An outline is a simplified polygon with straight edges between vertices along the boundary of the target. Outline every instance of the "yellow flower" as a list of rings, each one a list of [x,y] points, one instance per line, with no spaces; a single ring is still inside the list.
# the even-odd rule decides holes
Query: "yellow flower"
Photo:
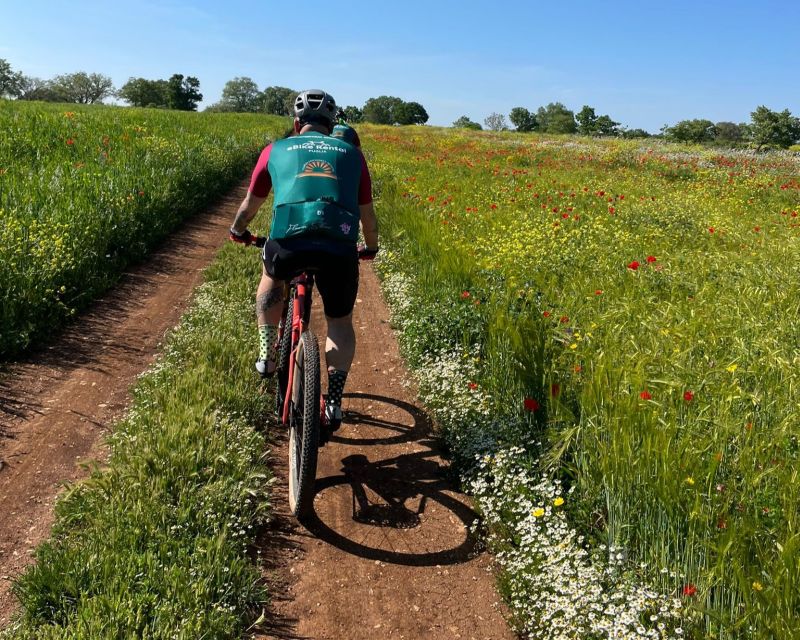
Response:
[[[560,496],[556,498],[555,499],[553,503],[556,507],[560,506],[564,504],[564,499]]]
[[[734,373],[738,367],[738,365],[734,363],[727,367],[726,370],[729,372]]]
[[[545,514],[545,510],[540,507],[535,509],[532,513],[533,516],[537,518],[541,517]]]
[[[759,592],[763,590],[763,584],[758,581],[753,581],[752,586],[753,590],[758,591],[760,591]]]
[[[569,345],[569,348],[574,350],[575,348],[576,350],[578,345],[575,343],[573,343]]]
[[[691,486],[695,484],[695,480],[690,476],[688,476],[685,480],[686,483]]]

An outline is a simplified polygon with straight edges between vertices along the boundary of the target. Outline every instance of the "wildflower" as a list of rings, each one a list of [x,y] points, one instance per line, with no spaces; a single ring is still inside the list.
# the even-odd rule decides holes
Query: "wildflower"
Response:
[[[713,227],[709,227],[708,230],[711,234],[715,233],[715,228]]]
[[[695,484],[695,480],[691,476],[687,476],[685,480],[686,484],[690,485],[688,486],[692,486]]]
[[[687,597],[691,597],[697,594],[697,589],[695,585],[691,583],[687,583],[689,584],[684,585],[682,589],[682,595]]]
[[[561,496],[557,496],[553,502],[554,506],[558,507],[564,504],[564,500]]]
[[[632,270],[636,270],[639,268],[640,264],[639,262],[634,260],[627,265],[628,268]]]
[[[646,390],[645,390],[640,393],[640,398],[643,400],[648,400],[652,399],[652,395]]]
[[[648,263],[653,263],[657,261],[657,259],[655,256],[649,255],[648,255],[646,259]]]
[[[536,399],[530,397],[526,397],[523,403],[525,411],[533,412],[539,409],[540,405]]]
[[[548,311],[544,311],[542,315],[546,318],[551,316],[551,313]]]
[[[754,590],[759,592],[763,590],[763,584],[758,581],[754,581],[752,584],[753,591]]]
[[[532,515],[537,518],[541,517],[545,514],[545,510],[543,508],[539,507],[534,510],[533,509]]]
[[[569,317],[565,315],[565,316],[560,317],[560,321],[563,325],[564,324],[569,322]]]
[[[471,295],[469,291],[465,290],[461,292],[461,299],[468,299],[470,296]]]
[[[738,365],[734,363],[727,367],[726,370],[729,372],[734,373],[738,367]]]
[[[717,524],[717,528],[721,530],[723,530],[727,529],[727,523],[725,519],[723,518],[719,518]]]
[[[478,384],[474,382],[469,382],[468,385],[469,390],[475,391],[478,387]]]
[[[66,141],[66,143],[69,147],[70,146],[74,145],[74,141],[72,138],[68,138]]]
[[[614,215],[615,213],[615,207],[611,206],[608,207],[609,214]]]
[[[603,294],[603,290],[599,289],[596,289],[594,293],[595,293],[596,296],[599,296]]]
[[[683,397],[684,401],[689,402],[693,401],[694,397],[694,393],[690,390],[686,390],[683,395]]]

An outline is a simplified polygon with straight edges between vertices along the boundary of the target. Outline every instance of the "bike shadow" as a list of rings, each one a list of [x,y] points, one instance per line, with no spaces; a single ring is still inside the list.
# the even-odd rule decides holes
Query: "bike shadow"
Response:
[[[344,551],[363,558],[389,563],[413,566],[451,565],[468,561],[476,551],[476,540],[469,532],[469,527],[477,516],[460,493],[447,466],[441,459],[436,440],[431,437],[431,424],[427,414],[412,404],[393,398],[375,394],[353,393],[344,396],[351,400],[371,401],[373,407],[377,404],[391,405],[387,413],[396,415],[399,409],[409,415],[398,419],[377,417],[383,412],[346,411],[345,424],[356,427],[341,430],[348,435],[335,434],[330,441],[358,450],[340,459],[339,473],[318,478],[315,485],[314,511],[302,521],[312,535]],[[395,434],[385,437],[374,437],[373,432],[387,430]],[[371,427],[363,437],[358,432],[359,426]],[[328,503],[337,502],[335,509]]]

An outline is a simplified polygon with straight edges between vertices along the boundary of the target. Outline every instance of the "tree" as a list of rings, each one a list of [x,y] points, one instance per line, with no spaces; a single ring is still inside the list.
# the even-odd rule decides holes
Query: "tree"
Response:
[[[683,120],[671,127],[665,126],[662,130],[666,138],[673,141],[693,143],[701,143],[713,140],[715,136],[715,132],[714,123],[706,119],[694,119],[690,120]]]
[[[56,76],[51,83],[51,88],[64,97],[64,101],[82,104],[93,104],[101,101],[114,93],[113,81],[110,77],[96,73],[88,74],[82,71],[74,73]]]
[[[226,83],[222,91],[222,96],[218,107],[222,110],[226,110],[238,112],[256,112],[261,110],[262,102],[262,95],[256,83],[250,77],[236,77]]]
[[[57,102],[67,102],[66,97],[53,87],[52,82],[33,77],[23,76],[18,100],[34,101]]]
[[[167,80],[149,80],[142,78],[130,78],[117,92],[118,97],[133,106],[140,107],[153,107],[166,108],[167,104]]]
[[[263,110],[268,114],[283,116],[294,116],[294,102],[298,94],[295,90],[284,87],[274,86],[270,86],[265,89],[262,95]]]
[[[402,102],[395,110],[395,114],[396,123],[402,125],[422,125],[426,123],[429,117],[427,112],[421,104],[416,102]]]
[[[465,114],[452,123],[453,128],[463,128],[475,130],[482,130],[482,126],[478,123],[470,120]]]
[[[168,108],[177,110],[190,111],[196,111],[198,102],[202,101],[203,95],[199,91],[200,84],[198,78],[190,76],[185,77],[181,74],[175,74],[167,81],[166,98],[166,103]]]
[[[585,104],[580,111],[575,116],[577,123],[577,132],[582,135],[590,136],[596,134],[598,131],[598,124],[597,126],[598,117],[596,116],[595,109]]]
[[[353,124],[359,123],[363,121],[363,114],[362,110],[355,106],[348,106],[343,109],[345,116],[346,122]]]
[[[391,125],[398,122],[398,111],[403,103],[402,99],[392,96],[384,96],[386,95],[375,98],[370,98],[364,105],[363,109],[364,121],[377,124]]]
[[[518,132],[529,132],[535,130],[537,126],[536,116],[523,107],[514,107],[509,114],[509,119]]]
[[[786,149],[800,139],[800,119],[793,117],[788,109],[781,112],[772,111],[765,106],[759,106],[751,115],[752,122],[750,129],[752,141],[756,144],[759,151],[765,146],[770,145]]]
[[[545,107],[541,107],[537,110],[536,117],[540,129],[548,133],[575,133],[577,130],[574,113],[559,102],[555,103],[550,103]]]
[[[718,122],[714,125],[715,132],[714,141],[724,144],[734,144],[742,142],[746,138],[748,126],[743,123],[739,124],[724,121]]]
[[[620,123],[614,121],[607,115],[601,115],[595,120],[596,133],[602,136],[615,136],[619,135],[619,129]]]
[[[647,138],[651,137],[651,134],[645,130],[640,128],[635,128],[633,129],[623,129],[621,133],[622,137],[627,139],[642,138]]]
[[[507,126],[504,115],[494,112],[487,116],[484,121],[486,128],[492,131],[497,131],[506,130]]]
[[[22,84],[25,77],[19,72],[14,72],[10,64],[7,60],[0,58],[0,98],[11,97],[15,97],[19,96],[22,90]]]

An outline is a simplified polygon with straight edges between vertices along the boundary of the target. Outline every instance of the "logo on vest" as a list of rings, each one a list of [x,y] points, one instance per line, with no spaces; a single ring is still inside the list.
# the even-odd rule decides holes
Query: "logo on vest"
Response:
[[[298,178],[307,177],[318,177],[338,180],[331,164],[323,160],[313,160],[306,163],[303,167],[303,171],[297,175]]]

